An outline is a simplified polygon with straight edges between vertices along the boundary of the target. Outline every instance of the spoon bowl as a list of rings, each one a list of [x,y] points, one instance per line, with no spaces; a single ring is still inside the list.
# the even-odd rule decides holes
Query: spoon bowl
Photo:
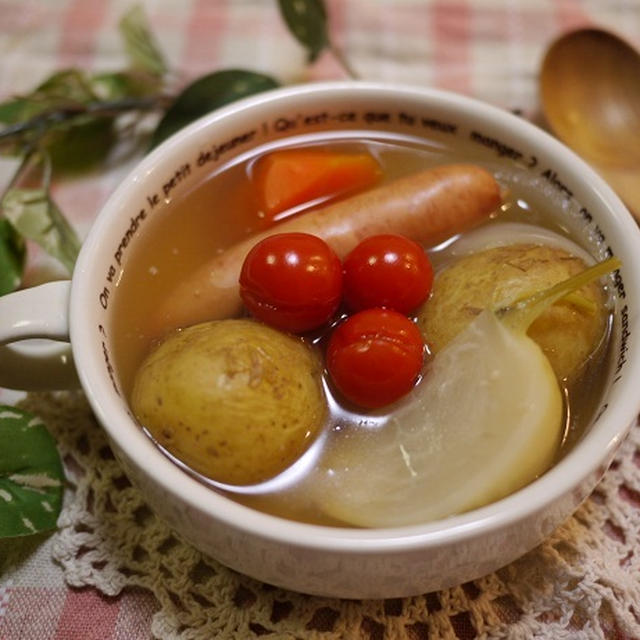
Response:
[[[546,120],[555,134],[595,167],[619,194],[636,217],[640,219],[640,53],[621,38],[602,29],[588,28],[569,32],[552,43],[543,60],[540,77],[541,102]]]

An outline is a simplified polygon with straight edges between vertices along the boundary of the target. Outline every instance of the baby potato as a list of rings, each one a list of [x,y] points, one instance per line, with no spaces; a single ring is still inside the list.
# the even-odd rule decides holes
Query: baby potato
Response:
[[[551,286],[583,270],[586,266],[583,260],[559,248],[543,245],[517,244],[489,249],[462,258],[436,275],[431,296],[418,312],[418,324],[429,347],[435,354],[485,308],[498,308]],[[559,380],[570,381],[579,373],[591,354],[598,346],[606,331],[606,313],[602,288],[595,282],[553,304],[541,314],[529,328],[528,335],[538,343],[549,360]]]
[[[172,333],[149,354],[136,375],[130,403],[138,420],[162,446],[191,468],[215,480],[234,485],[254,484],[274,476],[292,464],[305,450],[326,419],[327,407],[321,384],[321,364],[315,352],[300,339],[248,319],[230,319],[203,323]]]

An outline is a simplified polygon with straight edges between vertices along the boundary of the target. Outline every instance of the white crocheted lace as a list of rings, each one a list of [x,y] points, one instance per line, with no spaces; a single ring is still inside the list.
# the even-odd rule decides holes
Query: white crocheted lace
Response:
[[[42,417],[56,438],[75,492],[62,513],[53,552],[71,586],[92,586],[107,595],[116,595],[126,587],[141,587],[152,591],[161,605],[152,623],[152,632],[157,638],[181,640],[279,638],[387,640],[487,639],[628,639],[640,637],[640,555],[637,550],[640,527],[640,426],[634,426],[600,485],[579,510],[541,546],[499,572],[449,590],[404,599],[377,601],[345,601],[307,596],[267,586],[227,569],[186,544],[149,510],[138,491],[130,484],[113,455],[82,393],[30,394],[21,405]]]

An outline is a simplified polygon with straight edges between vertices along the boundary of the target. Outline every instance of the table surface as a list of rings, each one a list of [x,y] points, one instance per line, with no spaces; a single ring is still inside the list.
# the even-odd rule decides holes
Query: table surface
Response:
[[[76,490],[93,460],[101,460],[103,480],[92,477],[94,491],[109,473],[115,484],[120,476],[82,398],[33,395],[26,401],[44,414],[61,442],[69,483],[59,532],[27,539],[0,542],[0,640],[175,638],[309,638],[621,638],[640,637],[640,594],[624,570],[639,572],[635,554],[640,487],[636,433],[588,504],[547,545],[500,574],[445,592],[385,603],[349,603],[310,598],[271,589],[207,564],[217,576],[207,601],[185,606],[185,595],[173,595],[165,572],[144,563],[144,578],[116,567],[105,551],[108,533],[102,533],[101,543],[92,546],[96,512],[107,520],[125,507],[93,509],[85,491],[80,510]],[[640,5],[634,0],[327,0],[332,37],[362,79],[400,82],[444,88],[481,98],[541,123],[537,90],[537,75],[545,47],[563,31],[590,24],[608,27],[640,46]],[[345,71],[328,52],[309,66],[304,51],[282,24],[275,0],[147,0],[143,3],[157,39],[176,74],[176,86],[209,71],[225,68],[244,68],[274,75],[283,83],[342,78]],[[119,69],[125,64],[116,24],[130,2],[111,0],[0,0],[0,99],[26,91],[55,70],[74,66],[95,71]],[[129,159],[93,174],[53,185],[55,198],[81,236],[85,236],[97,211],[135,159]],[[33,284],[59,274],[59,267],[32,246],[25,284]],[[206,563],[184,544],[180,551],[198,567]],[[0,403],[13,403],[22,398],[9,390],[0,390]],[[585,553],[589,564],[578,570],[573,552]],[[603,550],[601,562],[584,550],[591,545]],[[131,495],[124,479],[119,495]],[[81,560],[90,552],[92,563]],[[540,576],[541,566],[552,570]]]

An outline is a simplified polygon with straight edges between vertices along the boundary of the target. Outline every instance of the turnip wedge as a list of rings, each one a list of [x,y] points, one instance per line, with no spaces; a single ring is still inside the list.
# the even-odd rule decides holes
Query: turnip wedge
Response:
[[[388,527],[421,523],[474,509],[504,497],[531,482],[551,466],[560,444],[565,418],[562,393],[549,361],[535,342],[526,335],[527,328],[543,310],[554,302],[618,267],[620,262],[612,257],[550,288],[496,311],[485,310],[433,359],[422,381],[407,399],[398,405],[388,422],[380,428],[347,430],[329,453],[316,480],[317,499],[328,514],[347,524],[365,527]]]

